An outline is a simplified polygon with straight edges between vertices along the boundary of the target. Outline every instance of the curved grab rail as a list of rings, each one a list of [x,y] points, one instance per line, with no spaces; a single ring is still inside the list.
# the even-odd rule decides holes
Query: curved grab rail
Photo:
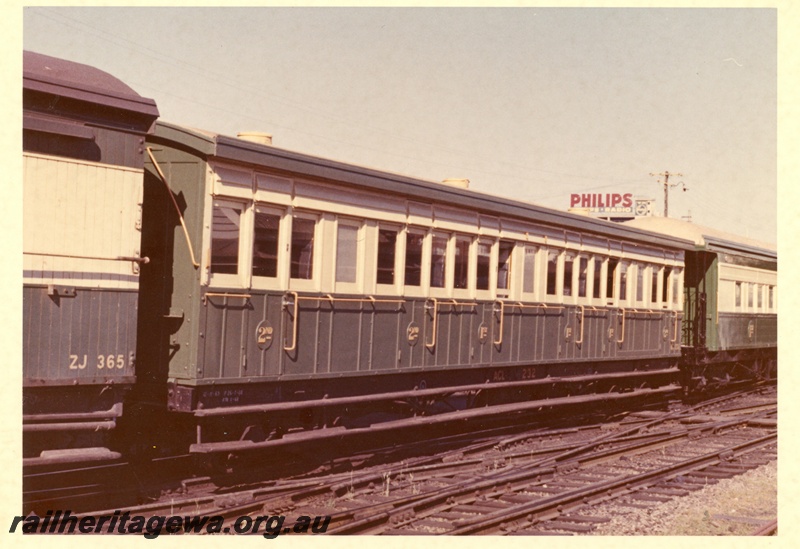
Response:
[[[150,147],[146,147],[146,150],[160,178],[166,187],[167,194],[170,196],[181,225],[185,238],[190,257],[191,262],[194,268],[199,268],[200,264],[196,260],[189,232],[185,222],[184,217],[166,178],[160,166],[156,160]]]

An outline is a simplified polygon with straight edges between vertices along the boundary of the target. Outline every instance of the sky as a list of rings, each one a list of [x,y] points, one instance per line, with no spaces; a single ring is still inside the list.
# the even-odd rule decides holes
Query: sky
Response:
[[[326,8],[104,8],[24,7],[21,38],[25,49],[95,66],[123,80],[140,94],[157,100],[162,120],[229,135],[246,130],[272,133],[274,146],[435,181],[450,178],[469,178],[471,189],[567,210],[571,193],[633,193],[636,197],[657,199],[656,211],[663,211],[663,178],[649,175],[671,171],[670,183],[684,183],[670,192],[670,215],[766,242],[777,241],[777,9],[759,9]]]

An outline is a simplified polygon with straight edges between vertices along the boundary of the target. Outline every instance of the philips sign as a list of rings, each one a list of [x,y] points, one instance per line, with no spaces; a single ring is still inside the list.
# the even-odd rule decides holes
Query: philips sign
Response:
[[[613,193],[599,194],[595,193],[577,194],[570,194],[570,208],[586,208],[589,212],[606,213],[633,213],[633,193],[627,193],[623,194]]]

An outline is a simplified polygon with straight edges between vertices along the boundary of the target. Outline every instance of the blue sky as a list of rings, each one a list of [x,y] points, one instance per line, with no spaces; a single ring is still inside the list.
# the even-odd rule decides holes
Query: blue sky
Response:
[[[689,191],[670,194],[670,215],[771,243],[777,239],[777,9],[761,9],[323,8],[74,8],[28,7],[23,10],[23,48],[96,66],[124,80],[144,96],[155,98],[164,120],[231,135],[247,129],[272,132],[276,146],[433,180],[455,177],[471,179],[471,188],[566,210],[573,192],[628,192],[657,200],[661,212],[663,189],[650,172],[679,172]]]

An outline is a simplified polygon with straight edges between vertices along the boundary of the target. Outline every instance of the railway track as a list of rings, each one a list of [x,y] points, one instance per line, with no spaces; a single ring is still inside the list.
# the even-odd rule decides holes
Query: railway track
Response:
[[[563,448],[563,452],[554,457],[534,459],[529,464],[491,472],[477,478],[453,475],[449,484],[438,478],[440,488],[433,488],[423,498],[412,493],[423,491],[422,487],[400,490],[393,502],[371,503],[368,497],[354,497],[331,513],[334,527],[329,533],[412,534],[485,534],[590,532],[594,524],[608,520],[591,512],[594,505],[612,500],[621,505],[645,505],[666,501],[724,477],[732,476],[761,464],[773,457],[777,434],[762,427],[749,427],[747,418],[733,421],[713,422],[683,429],[671,427],[658,433],[605,437],[576,448]]]
[[[391,462],[388,456],[375,466],[366,458],[362,468],[336,472],[315,472],[252,486],[219,488],[195,478],[196,486],[187,486],[188,494],[173,493],[151,504],[121,509],[135,514],[185,513],[223,516],[229,529],[239,517],[273,515],[331,516],[329,534],[570,534],[591,532],[595,525],[609,520],[598,509],[603,505],[642,506],[655,505],[776,459],[776,408],[774,392],[763,388],[712,399],[686,409],[685,405],[669,412],[648,411],[631,414],[621,421],[571,428],[549,429],[539,428],[516,434],[486,432],[484,437],[425,455]]]
[[[171,501],[184,497],[201,497],[205,494],[222,493],[247,485],[252,489],[306,483],[309,479],[344,471],[349,475],[355,470],[420,456],[417,461],[435,461],[451,447],[461,448],[468,444],[477,449],[493,446],[500,438],[533,429],[540,431],[547,430],[530,426],[543,424],[575,423],[575,419],[545,419],[540,415],[531,423],[526,423],[525,416],[516,416],[513,420],[464,424],[458,432],[425,430],[425,437],[397,436],[386,447],[376,447],[374,440],[364,444],[351,444],[344,453],[338,449],[311,444],[297,445],[296,451],[280,449],[271,450],[271,460],[241,461],[230,469],[207,474],[208,464],[191,455],[170,456],[133,463],[122,460],[26,467],[24,471],[23,492],[23,512],[45,513],[49,509],[70,509],[81,513],[108,507],[128,507],[149,502],[157,505],[159,500]],[[585,414],[578,422],[606,421],[616,413],[612,410]]]

